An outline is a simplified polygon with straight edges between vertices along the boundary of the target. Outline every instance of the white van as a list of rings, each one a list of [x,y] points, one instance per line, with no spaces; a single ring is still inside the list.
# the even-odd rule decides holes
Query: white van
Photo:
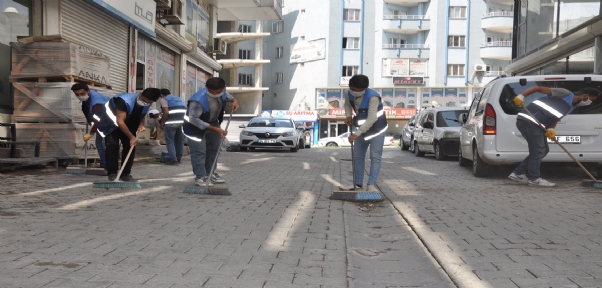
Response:
[[[473,101],[467,114],[461,115],[459,121],[463,124],[460,133],[460,141],[459,162],[460,166],[469,166],[472,161],[473,174],[478,177],[486,177],[492,174],[494,166],[507,164],[518,165],[528,154],[527,142],[516,127],[517,114],[524,107],[515,105],[512,99],[526,89],[536,85],[554,88],[564,88],[570,91],[577,91],[583,88],[590,87],[602,90],[602,75],[545,75],[501,77],[490,82]],[[576,108],[568,115],[561,119],[555,128],[557,138],[581,163],[592,163],[597,167],[598,175],[602,175],[602,170],[598,164],[602,162],[602,96],[588,106]],[[558,145],[549,140],[550,153],[541,162],[574,162]],[[524,105],[528,105],[537,98],[545,96],[539,92],[526,97]]]

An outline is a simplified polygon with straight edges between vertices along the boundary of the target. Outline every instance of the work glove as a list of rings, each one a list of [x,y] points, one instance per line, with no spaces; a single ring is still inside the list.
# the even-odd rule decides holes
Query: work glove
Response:
[[[549,138],[551,140],[555,140],[556,133],[554,129],[552,128],[548,128],[545,134],[545,136]]]
[[[524,103],[524,96],[521,94],[519,94],[519,95],[513,98],[514,103],[518,106],[522,106]]]
[[[85,134],[83,137],[83,140],[86,141],[90,140],[92,137],[93,136],[89,134]]]

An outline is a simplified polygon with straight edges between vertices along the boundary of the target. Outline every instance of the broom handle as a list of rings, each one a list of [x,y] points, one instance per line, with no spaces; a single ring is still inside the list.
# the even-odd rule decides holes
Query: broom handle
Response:
[[[87,161],[87,141],[84,142],[85,150],[85,162],[84,167],[87,168],[88,168]],[[88,121],[86,118],[86,136],[88,133]]]
[[[350,142],[351,146],[352,165],[352,173],[353,181],[352,185],[353,189],[351,190],[355,190],[356,186],[355,166],[354,148],[353,141]],[[354,128],[353,123],[352,125],[350,125],[352,135],[354,133],[353,128]]]
[[[556,144],[557,144],[571,157],[583,170],[593,181],[597,181],[589,171],[572,155],[562,144],[558,142],[558,140],[554,136],[554,140]],[[535,119],[538,124],[543,130],[547,132],[547,131],[537,118],[535,118],[533,114],[524,106],[524,110],[534,119]]]
[[[223,141],[225,137],[222,137],[220,141],[219,149],[218,150],[215,158],[210,172],[206,183],[206,189],[210,189],[208,188],[209,186],[208,185],[212,175],[214,173],[219,155],[220,154],[223,142]],[[227,132],[232,116],[232,108],[230,112],[230,113],[225,130]]]
[[[116,181],[121,178],[120,177],[123,171],[125,166],[128,161],[131,154],[135,146],[130,146],[130,148],[126,157],[122,164],[120,169],[117,175],[116,180]],[[135,136],[137,137],[138,132],[137,131]]]

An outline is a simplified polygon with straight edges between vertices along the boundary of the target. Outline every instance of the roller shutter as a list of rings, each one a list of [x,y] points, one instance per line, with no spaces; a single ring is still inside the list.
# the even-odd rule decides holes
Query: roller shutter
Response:
[[[61,28],[61,33],[63,37],[70,41],[97,49],[101,51],[110,57],[110,77],[112,88],[115,93],[119,93],[128,91],[127,87],[128,73],[128,68],[129,26],[126,24],[116,19],[90,4],[82,0],[61,0],[60,12]]]

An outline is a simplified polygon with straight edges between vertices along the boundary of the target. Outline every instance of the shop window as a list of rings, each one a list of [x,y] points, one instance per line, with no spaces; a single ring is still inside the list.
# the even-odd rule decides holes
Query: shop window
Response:
[[[145,83],[145,65],[141,63],[138,62],[136,65],[136,91],[141,91],[145,89],[144,85]]]

